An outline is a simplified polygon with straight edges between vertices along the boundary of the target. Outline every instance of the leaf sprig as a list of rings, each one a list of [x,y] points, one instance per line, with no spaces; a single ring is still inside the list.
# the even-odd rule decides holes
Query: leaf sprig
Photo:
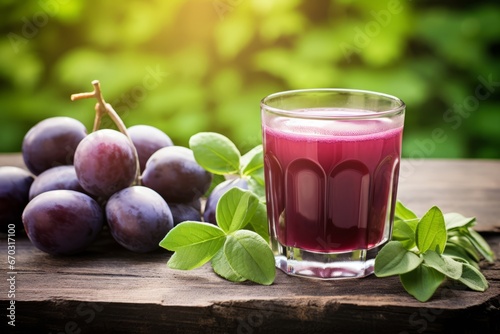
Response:
[[[446,278],[458,281],[475,291],[485,291],[488,287],[488,283],[479,269],[479,262],[483,256],[488,262],[493,262],[495,258],[494,254],[484,239],[472,228],[476,223],[476,218],[468,218],[456,213],[443,214],[439,208],[434,205],[423,217],[418,218],[416,214],[399,202],[396,207],[392,240],[381,249],[375,260],[375,275],[379,277],[398,275],[403,286],[407,292],[422,302],[428,301]]]
[[[267,235],[262,236],[255,231],[265,231],[267,226],[267,220],[263,203],[252,192],[238,188],[232,188],[221,197],[217,206],[217,213],[218,226],[207,223],[191,221],[183,222],[172,229],[159,244],[162,247],[175,252],[167,263],[169,267],[175,269],[189,270],[197,268],[210,261],[213,269],[217,274],[228,280],[238,282],[248,280],[265,285],[272,284],[276,275],[274,257],[266,239]]]
[[[263,145],[258,145],[243,155],[240,152],[234,143],[228,138],[223,135],[212,132],[201,132],[192,136],[189,141],[189,145],[194,154],[196,161],[209,172],[220,177],[215,177],[211,189],[219,182],[221,182],[228,176],[244,178],[247,180],[249,189],[258,196],[261,201],[265,201],[263,161]]]
[[[210,261],[214,272],[220,276],[230,281],[237,282],[248,280],[265,285],[273,284],[276,273],[274,256],[270,247],[265,204],[261,200],[264,194],[262,145],[257,146],[242,156],[236,146],[226,137],[217,133],[203,132],[192,136],[189,143],[198,163],[208,171],[216,175],[222,176],[223,181],[227,175],[247,178],[249,189],[232,188],[222,195],[216,207],[216,214],[217,226],[208,223],[192,221],[182,222],[171,230],[160,243],[161,247],[175,252],[168,261],[168,266],[174,269],[189,270],[197,268]]]

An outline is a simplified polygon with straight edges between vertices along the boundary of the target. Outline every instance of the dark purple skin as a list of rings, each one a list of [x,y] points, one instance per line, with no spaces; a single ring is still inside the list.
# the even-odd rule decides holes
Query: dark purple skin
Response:
[[[134,186],[122,190],[110,197],[106,205],[106,214],[109,228],[112,236],[118,243],[127,249],[134,252],[143,253],[149,252],[159,249],[159,243],[173,227],[173,219],[172,214],[168,205],[160,195],[153,190],[142,186]]]
[[[201,199],[197,199],[195,200],[187,203],[183,203],[181,204],[186,204],[190,206],[191,206],[196,209],[200,212],[201,212],[201,206],[202,202]]]
[[[207,199],[203,216],[204,221],[213,224],[217,224],[216,217],[216,207],[220,198],[225,193],[229,190],[236,187],[246,190],[248,189],[248,183],[245,179],[239,178],[224,181],[219,184],[214,188],[210,194]]]
[[[38,175],[46,170],[56,166],[73,164],[75,151],[79,143],[87,134],[85,126],[78,120],[68,117],[52,117],[41,121],[31,128],[25,136],[22,145],[22,151],[24,162],[27,167],[33,174]]]
[[[85,192],[78,180],[74,166],[70,165],[65,166],[58,166],[45,171],[36,178],[31,186],[29,193],[29,199],[31,200],[38,195],[45,192],[53,190],[72,190],[84,193]]]
[[[141,172],[144,171],[146,163],[153,153],[164,147],[168,147],[174,145],[172,141],[169,136],[159,129],[152,126],[146,125],[136,125],[127,129],[130,136],[137,150],[139,159]]]
[[[43,193],[33,199],[26,207],[23,214],[23,224],[29,238],[34,245],[42,251],[54,255],[70,255],[79,253],[85,250],[97,237],[103,226],[104,220],[102,209],[96,201],[87,195],[82,193],[70,190],[55,190]]]
[[[201,215],[200,210],[196,208],[189,204],[181,203],[170,203],[169,206],[172,213],[174,226],[175,226],[182,222],[187,221],[201,221]]]
[[[208,172],[197,163],[191,150],[185,147],[177,146],[169,146],[161,149],[154,153],[148,161],[144,172],[142,176],[142,184],[156,191],[164,198],[167,203],[187,203],[198,199],[209,189],[212,178],[212,174]]]
[[[103,129],[92,133],[82,140],[75,153],[74,165],[78,179],[84,190],[93,195],[98,197],[107,198],[119,191],[131,185],[135,180],[137,168],[133,146],[125,135],[117,131],[108,129]]]
[[[9,224],[15,224],[17,228],[22,227],[22,213],[29,201],[29,191],[34,179],[31,173],[19,167],[4,166],[0,168],[0,232],[7,232]]]

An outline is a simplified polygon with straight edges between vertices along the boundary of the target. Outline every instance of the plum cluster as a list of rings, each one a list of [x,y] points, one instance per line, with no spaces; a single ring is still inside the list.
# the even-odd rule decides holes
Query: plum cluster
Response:
[[[65,117],[52,117],[42,121],[29,130],[25,136],[22,147],[23,158],[27,169],[7,166],[0,167],[0,222],[3,229],[12,224],[24,228],[30,240],[39,249],[52,255],[66,255],[78,253],[85,249],[96,239],[103,228],[107,228],[114,239],[125,248],[135,252],[149,252],[159,248],[158,244],[175,225],[186,220],[202,221],[201,198],[211,186],[212,175],[198,164],[189,148],[175,145],[167,134],[152,126],[138,125],[130,127],[123,131],[108,129],[96,129],[88,134],[84,125],[76,119]]]

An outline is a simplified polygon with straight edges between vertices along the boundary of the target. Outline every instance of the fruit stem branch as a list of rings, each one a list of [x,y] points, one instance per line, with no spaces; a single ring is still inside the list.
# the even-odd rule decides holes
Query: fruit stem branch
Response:
[[[103,112],[99,106],[102,100],[102,102],[104,102],[100,88],[100,85],[98,80],[93,80],[92,83],[94,87],[94,91],[90,92],[81,93],[73,94],[71,96],[71,100],[74,101],[82,99],[95,98],[99,101],[95,108],[96,112],[92,132],[94,132],[98,130],[100,126],[103,113]]]
[[[92,98],[96,98],[98,102],[95,106],[96,114],[96,118],[95,116],[93,131],[97,131],[99,129],[103,115],[107,114],[115,124],[121,133],[123,133],[128,139],[133,149],[136,163],[136,170],[135,184],[139,185],[141,181],[140,180],[140,165],[137,151],[124,123],[117,113],[109,103],[106,103],[103,97],[99,81],[95,79],[92,83],[95,89],[91,92],[80,93],[71,95],[71,100],[73,101],[83,99]]]

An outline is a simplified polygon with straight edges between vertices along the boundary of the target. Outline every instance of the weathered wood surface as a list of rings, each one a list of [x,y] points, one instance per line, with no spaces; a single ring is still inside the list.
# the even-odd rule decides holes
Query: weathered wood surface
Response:
[[[397,278],[377,278],[373,276],[361,279],[334,281],[323,281],[292,277],[279,272],[274,284],[268,287],[245,283],[231,283],[217,277],[208,266],[188,272],[172,270],[165,266],[170,253],[160,250],[152,254],[134,254],[120,247],[105,233],[86,253],[75,257],[53,257],[36,250],[20,231],[16,237],[16,329],[7,327],[7,318],[2,314],[0,327],[15,333],[218,333],[457,333],[500,333],[500,260],[491,265],[484,264],[482,269],[491,286],[485,293],[474,292],[450,283],[443,285],[429,302],[421,303],[409,296],[402,288]],[[421,214],[434,204],[446,211],[456,211],[479,219],[477,229],[483,233],[499,258],[500,251],[500,161],[463,161],[425,160],[406,174],[405,169],[411,167],[412,161],[404,161],[399,198]],[[2,237],[1,242],[3,253],[0,301],[6,313],[7,287],[6,239]],[[19,156],[0,156],[0,165],[22,165]]]
[[[404,160],[401,166],[399,191],[398,198],[409,207],[418,213],[423,214],[433,205],[437,205],[445,212],[458,212],[466,216],[477,218],[478,224],[475,228],[479,231],[491,231],[500,232],[500,161],[488,160]]]

